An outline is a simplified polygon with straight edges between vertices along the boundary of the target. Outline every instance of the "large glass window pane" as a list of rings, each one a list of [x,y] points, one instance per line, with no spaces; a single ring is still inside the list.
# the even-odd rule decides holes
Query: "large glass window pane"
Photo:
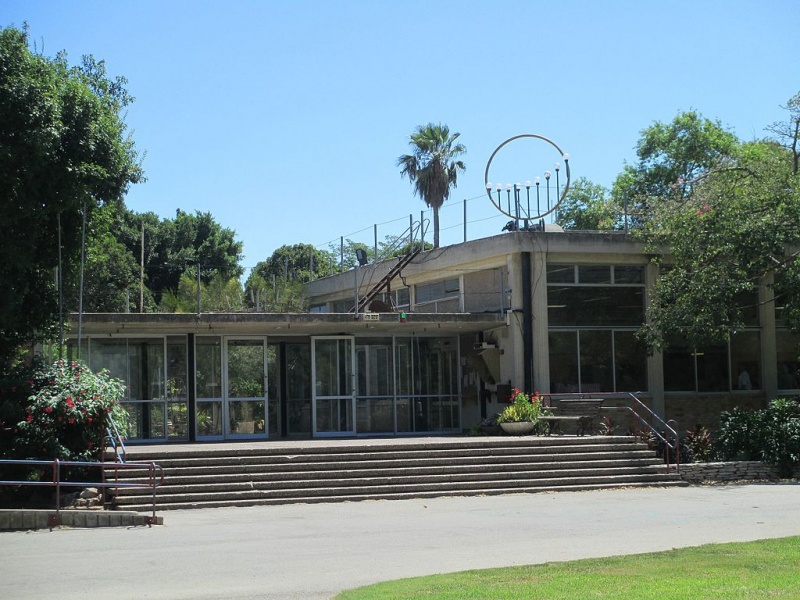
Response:
[[[198,398],[222,398],[222,383],[221,379],[222,355],[221,338],[214,336],[197,336],[196,341],[196,394]]]
[[[578,357],[577,332],[550,332],[549,337],[550,359],[550,372],[551,390],[555,393],[570,393],[579,391],[578,380]]]
[[[549,286],[548,291],[548,317],[550,326],[638,326],[643,323],[644,313],[643,295],[644,287],[611,287]]]
[[[320,397],[341,396],[352,396],[352,383],[351,379],[352,363],[350,354],[352,339],[320,339],[315,341],[315,354],[316,396]]]
[[[704,392],[725,391],[729,391],[729,374],[727,344],[718,344],[699,349],[696,353],[696,358],[698,387],[697,391]]]
[[[263,340],[229,340],[227,345],[228,393],[228,398],[259,398],[265,396],[265,356]]]
[[[128,380],[129,397],[133,400],[165,399],[164,360],[164,339],[128,339],[128,367],[129,371]]]
[[[611,331],[581,331],[579,335],[580,355],[580,376],[581,382],[580,391],[584,393],[592,393],[613,391],[613,366],[612,335]]]
[[[800,356],[800,336],[792,333],[784,329],[777,329],[776,334],[777,364],[778,374],[778,388],[782,390],[795,390],[800,388]]]
[[[187,384],[187,338],[183,336],[168,336],[167,341],[167,369],[166,392],[167,397],[168,437],[176,439],[183,439],[188,438],[188,407]]]
[[[731,355],[732,378],[731,389],[746,390],[761,389],[760,333],[756,331],[746,331],[733,336],[730,343]]]
[[[695,368],[695,354],[693,349],[687,345],[677,340],[671,340],[667,349],[663,354],[664,366],[664,383],[666,391],[696,391]]]
[[[311,347],[309,342],[303,343],[285,343],[286,361],[286,386],[287,392],[288,428],[290,434],[311,433]]]
[[[617,392],[648,391],[646,360],[647,353],[643,344],[637,340],[635,332],[629,331],[614,331],[615,372],[615,384]]]

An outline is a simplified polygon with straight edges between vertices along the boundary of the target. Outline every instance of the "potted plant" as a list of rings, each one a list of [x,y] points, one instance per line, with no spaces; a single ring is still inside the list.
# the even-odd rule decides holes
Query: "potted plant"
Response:
[[[507,433],[522,435],[531,433],[536,429],[539,416],[547,414],[547,409],[542,403],[542,399],[538,392],[530,395],[514,387],[511,396],[511,403],[497,416],[497,421],[501,428]]]

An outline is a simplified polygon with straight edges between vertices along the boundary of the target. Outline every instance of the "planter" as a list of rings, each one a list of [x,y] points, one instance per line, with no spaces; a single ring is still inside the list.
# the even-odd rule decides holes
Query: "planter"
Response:
[[[499,425],[507,434],[514,435],[527,435],[532,433],[536,426],[536,422],[506,422]]]

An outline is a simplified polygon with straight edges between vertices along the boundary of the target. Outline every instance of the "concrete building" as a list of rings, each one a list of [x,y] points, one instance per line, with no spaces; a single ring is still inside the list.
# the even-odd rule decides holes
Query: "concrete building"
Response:
[[[306,314],[83,314],[81,352],[93,368],[104,367],[127,382],[126,404],[133,420],[132,439],[150,442],[250,438],[444,434],[462,432],[502,408],[512,387],[549,394],[579,394],[607,398],[610,405],[626,403],[627,392],[637,392],[664,419],[675,419],[683,430],[698,424],[714,427],[721,413],[736,406],[759,408],[778,395],[798,392],[797,338],[781,327],[780,312],[765,284],[747,317],[747,328],[727,344],[692,349],[676,340],[667,353],[648,356],[635,334],[644,321],[648,290],[659,275],[642,245],[623,232],[576,232],[524,230],[422,252],[405,261],[388,260],[308,283],[311,311]]]

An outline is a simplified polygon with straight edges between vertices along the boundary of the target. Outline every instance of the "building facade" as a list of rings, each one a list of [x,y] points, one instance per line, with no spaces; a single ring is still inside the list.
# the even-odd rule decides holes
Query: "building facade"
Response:
[[[641,244],[621,232],[519,231],[423,252],[397,272],[397,261],[386,261],[308,283],[311,311],[306,314],[83,314],[80,354],[94,368],[107,368],[127,383],[125,404],[131,416],[130,439],[145,442],[377,435],[459,434],[502,408],[512,387],[549,394],[580,394],[607,398],[609,404],[624,404],[628,393],[635,392],[663,419],[674,419],[683,430],[700,424],[714,428],[722,412],[738,406],[760,409],[772,398],[798,392],[797,338],[781,326],[780,311],[766,282],[752,303],[746,329],[726,344],[693,349],[675,339],[667,353],[648,355],[635,334],[644,322],[648,293],[659,273]],[[380,283],[382,291],[364,312],[353,312],[357,301]],[[79,340],[73,338],[70,352],[77,357]]]

